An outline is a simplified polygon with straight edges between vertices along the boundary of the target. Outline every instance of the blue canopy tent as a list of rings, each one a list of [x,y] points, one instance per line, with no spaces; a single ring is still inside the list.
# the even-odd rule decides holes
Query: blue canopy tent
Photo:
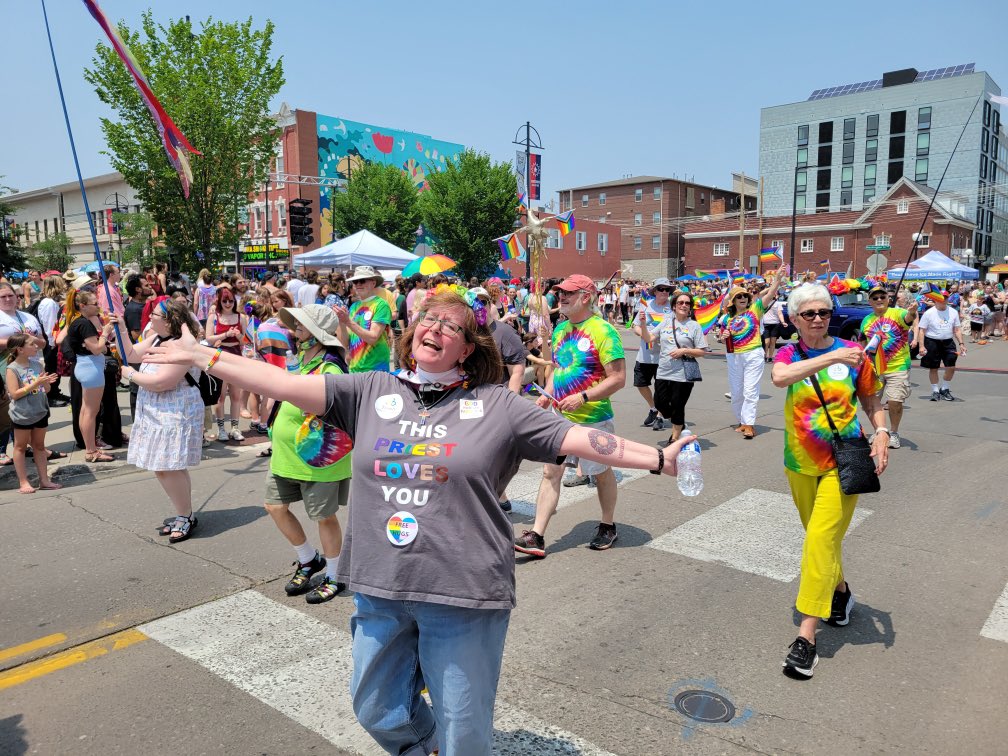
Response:
[[[680,282],[689,282],[701,280],[698,276],[687,274],[673,280]]]
[[[910,280],[973,280],[979,278],[979,271],[968,266],[960,264],[937,250],[932,250],[912,263],[906,268],[905,279]],[[887,270],[887,275],[890,280],[898,280],[903,274],[904,266],[897,266]]]

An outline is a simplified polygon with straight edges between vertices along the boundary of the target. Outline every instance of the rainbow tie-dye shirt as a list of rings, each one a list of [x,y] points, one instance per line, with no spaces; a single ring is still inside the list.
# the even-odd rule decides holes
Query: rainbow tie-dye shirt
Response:
[[[387,329],[383,329],[379,339],[371,346],[348,328],[347,332],[349,353],[348,363],[351,373],[374,371],[389,372],[390,346]],[[364,329],[369,329],[373,323],[380,323],[385,327],[392,322],[392,314],[389,305],[382,299],[377,296],[373,296],[366,300],[357,302],[350,307],[349,315],[352,320]]]
[[[810,377],[789,386],[785,404],[785,445],[784,458],[785,468],[804,475],[819,476],[836,467],[831,445],[833,437],[825,412],[810,379]],[[858,397],[876,393],[882,385],[870,361],[864,359],[857,368],[852,368],[839,362],[817,372],[818,381],[829,408],[829,414],[842,438],[854,438],[862,434],[857,414]],[[841,348],[860,348],[856,344],[835,337],[830,347],[822,350],[813,350],[801,345],[810,359]],[[791,364],[802,359],[794,344],[789,344],[777,351],[775,363]]]
[[[566,321],[558,325],[554,332],[552,342],[554,369],[552,377],[553,395],[558,401],[568,396],[579,394],[600,383],[605,377],[605,365],[624,358],[624,351],[620,337],[615,328],[596,314],[577,324]],[[595,401],[590,401],[572,412],[563,415],[574,423],[585,424],[602,422],[613,418],[613,410],[609,398]]]
[[[906,322],[907,310],[900,308],[889,308],[880,316],[873,312],[863,319],[860,332],[869,340],[877,334],[881,340],[874,354],[874,362],[877,373],[880,375],[909,370],[911,365],[909,349],[909,328]]]
[[[761,298],[755,298],[747,310],[729,319],[726,327],[732,338],[735,353],[751,351],[762,347],[760,335],[760,324],[766,309]]]

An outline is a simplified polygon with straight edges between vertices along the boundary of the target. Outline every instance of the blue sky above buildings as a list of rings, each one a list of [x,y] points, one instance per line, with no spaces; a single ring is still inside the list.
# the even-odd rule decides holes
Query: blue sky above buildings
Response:
[[[642,174],[692,177],[699,182],[728,187],[731,171],[758,172],[759,108],[807,99],[814,89],[881,78],[882,72],[911,66],[921,70],[972,62],[1008,91],[1008,61],[1001,42],[1008,22],[1008,4],[984,2],[854,2],[846,4],[770,3],[677,4],[669,2],[508,4],[469,2],[387,2],[344,10],[334,3],[310,2],[288,5],[250,0],[212,0],[196,5],[151,3],[159,20],[188,13],[194,18],[274,20],[276,52],[283,55],[287,82],[275,103],[466,144],[502,160],[513,161],[515,132],[529,119],[542,135],[544,200],[560,188]],[[4,7],[6,108],[0,123],[0,173],[3,183],[24,190],[73,179],[73,170],[38,2],[23,1]],[[107,113],[81,75],[101,34],[79,0],[48,0],[49,15],[83,171],[88,176],[109,171],[98,119]],[[144,5],[125,0],[103,0],[105,13],[136,28]]]

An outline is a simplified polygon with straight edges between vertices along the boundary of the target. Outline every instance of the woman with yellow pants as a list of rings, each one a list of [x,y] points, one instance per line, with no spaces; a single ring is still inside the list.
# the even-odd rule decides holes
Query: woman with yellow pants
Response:
[[[806,534],[803,549],[800,581],[796,607],[802,616],[798,638],[792,643],[784,664],[785,673],[809,679],[818,660],[814,637],[821,618],[836,626],[847,626],[855,600],[844,575],[841,552],[843,540],[859,497],[842,493],[831,444],[833,438],[823,406],[809,378],[816,375],[833,422],[843,439],[862,435],[856,407],[860,399],[875,429],[871,451],[879,474],[887,465],[889,431],[884,425],[885,416],[876,395],[882,386],[874,368],[859,345],[829,335],[827,330],[832,312],[832,300],[827,288],[813,283],[796,287],[788,299],[788,312],[800,335],[799,345],[790,344],[778,351],[771,376],[775,386],[788,389],[785,407],[785,467],[791,492]]]

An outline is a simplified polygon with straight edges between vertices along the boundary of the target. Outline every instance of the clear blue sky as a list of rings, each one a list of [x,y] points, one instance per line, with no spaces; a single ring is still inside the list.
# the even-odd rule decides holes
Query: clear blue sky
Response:
[[[757,174],[759,111],[764,106],[804,100],[816,88],[879,78],[883,71],[912,67],[922,70],[972,62],[1008,90],[1008,58],[1004,50],[1008,3],[948,2],[753,3],[585,2],[572,3],[410,2],[352,3],[349,12],[330,2],[265,3],[258,0],[211,0],[198,3],[153,3],[157,19],[189,14],[195,23],[211,11],[217,19],[271,18],[276,25],[275,51],[283,56],[287,82],[275,103],[421,133],[471,146],[500,160],[513,161],[515,132],[529,119],[542,136],[545,201],[560,187],[644,174],[692,176],[699,182],[728,187],[732,170]],[[38,0],[16,0],[3,9],[6,112],[0,122],[0,182],[24,190],[72,180],[74,175]],[[102,33],[78,0],[48,0],[50,22],[84,176],[110,171],[98,119],[107,114],[81,76]],[[106,15],[136,28],[144,4],[124,0],[103,0]]]

